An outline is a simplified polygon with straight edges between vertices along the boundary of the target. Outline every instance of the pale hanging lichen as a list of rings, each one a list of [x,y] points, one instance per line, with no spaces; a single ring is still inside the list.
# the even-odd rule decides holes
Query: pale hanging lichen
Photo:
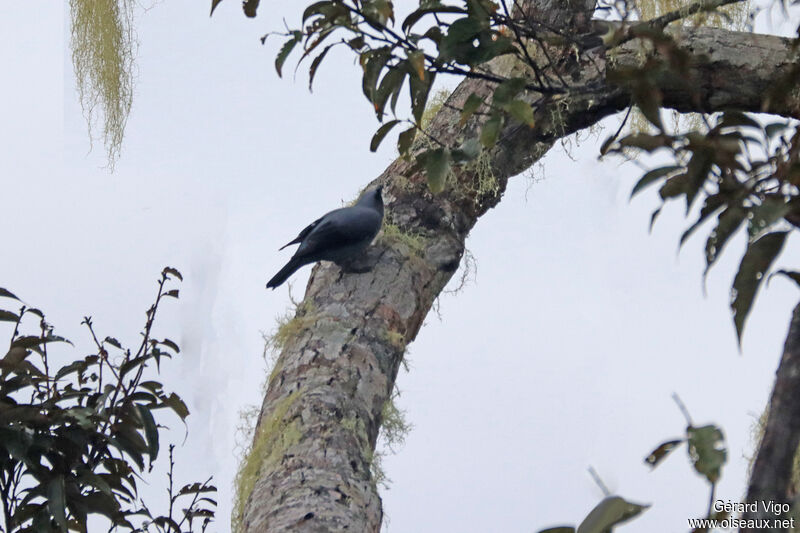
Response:
[[[100,126],[106,152],[108,169],[112,171],[120,155],[126,124],[132,104],[136,52],[138,45],[133,22],[133,0],[70,0],[72,58],[80,104],[87,123],[91,146],[95,137],[94,132]],[[102,117],[102,126],[98,125]]]

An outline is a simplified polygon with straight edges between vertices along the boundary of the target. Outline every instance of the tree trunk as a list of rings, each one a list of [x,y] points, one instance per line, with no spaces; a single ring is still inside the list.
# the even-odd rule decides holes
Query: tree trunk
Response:
[[[601,47],[577,57],[571,50],[554,51],[553,58],[564,79],[592,90],[564,97],[528,94],[535,111],[536,127],[514,125],[505,128],[496,147],[479,158],[486,164],[454,169],[442,194],[431,195],[423,175],[407,160],[396,159],[376,181],[383,183],[386,212],[384,230],[368,253],[372,268],[366,273],[346,272],[334,264],[322,263],[314,268],[304,298],[289,328],[293,333],[284,345],[268,384],[251,451],[245,462],[238,486],[239,509],[234,511],[240,530],[250,533],[351,531],[378,532],[382,517],[380,498],[369,472],[384,405],[389,400],[406,345],[414,340],[431,306],[460,264],[467,235],[480,216],[500,201],[509,178],[528,168],[546,153],[555,141],[631,105],[627,90],[606,84],[606,71],[641,60],[641,53],[633,40],[614,52],[612,62]],[[699,102],[707,112],[733,104],[745,110],[761,111],[764,86],[781,75],[789,60],[790,42],[780,38],[706,29],[687,31],[680,40],[696,55],[696,73],[705,95]],[[458,110],[472,92],[488,96],[494,87],[483,80],[467,79],[460,84],[431,123],[430,134],[451,146],[478,131],[480,116],[460,127]],[[595,0],[531,2],[537,19],[574,34],[586,25]],[[697,110],[699,101],[664,79],[665,104],[684,111]],[[488,66],[501,76],[525,74],[526,67],[500,57]],[[775,110],[795,117],[800,106],[774,102]]]
[[[788,529],[775,526],[774,518],[788,519],[790,515],[765,508],[770,502],[778,504],[793,504],[798,490],[796,478],[792,480],[795,460],[800,444],[800,303],[793,313],[781,360],[776,373],[776,378],[767,412],[767,417],[757,456],[754,463],[747,495],[747,502],[756,509],[743,515],[743,519],[767,520],[771,527],[741,528],[743,532],[757,531],[780,532]]]

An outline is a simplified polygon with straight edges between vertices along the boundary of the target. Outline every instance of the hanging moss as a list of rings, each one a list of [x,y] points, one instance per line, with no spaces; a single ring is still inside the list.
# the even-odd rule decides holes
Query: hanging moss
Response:
[[[102,135],[107,157],[107,166],[112,171],[121,151],[125,128],[131,107],[134,81],[135,55],[138,44],[133,26],[133,0],[70,0],[72,58],[81,108],[86,119],[91,144],[95,137],[94,132],[98,127],[102,129]],[[102,116],[102,127],[98,125]]]

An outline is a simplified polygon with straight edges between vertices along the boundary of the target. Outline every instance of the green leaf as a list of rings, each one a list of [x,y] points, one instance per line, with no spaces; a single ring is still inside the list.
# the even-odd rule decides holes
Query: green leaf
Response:
[[[362,87],[362,91],[369,101],[373,102],[377,84],[380,74],[386,64],[392,56],[390,47],[386,46],[364,52],[360,57],[360,62],[363,68]]]
[[[210,14],[210,16],[214,14],[213,13],[216,8],[222,0],[212,0]]]
[[[64,477],[58,476],[48,482],[47,497],[47,503],[49,511],[62,531],[67,531],[66,506],[64,486]]]
[[[0,309],[0,321],[14,322],[18,322],[20,318],[17,314],[9,311]]]
[[[312,92],[313,90],[313,82],[317,71],[319,66],[324,58],[328,52],[334,45],[332,44],[326,46],[320,54],[313,59],[309,69],[309,91]]]
[[[672,177],[668,178],[659,191],[662,200],[667,200],[681,195],[687,192],[688,182],[688,176],[685,172]]]
[[[466,17],[458,19],[450,24],[447,33],[442,39],[439,49],[439,60],[446,62],[453,60],[462,63],[469,63],[469,58],[473,54],[475,49],[474,42],[483,29],[481,23],[475,19],[470,17]]]
[[[302,37],[302,33],[299,31],[293,31],[290,39],[285,42],[279,51],[275,61],[275,67],[278,75],[282,78],[282,68],[286,60],[293,49],[300,41]]]
[[[645,459],[645,463],[654,468],[668,455],[683,442],[683,439],[677,439],[664,442],[649,454]]]
[[[736,329],[737,339],[740,343],[745,321],[750,311],[757,292],[767,272],[775,259],[782,250],[788,231],[769,233],[750,243],[743,257],[733,283],[732,300],[731,307],[734,314],[734,322]]]
[[[741,205],[729,205],[718,217],[717,227],[711,232],[707,240],[705,249],[706,261],[706,267],[703,275],[704,279],[710,269],[719,257],[727,242],[735,233],[743,223],[748,212]]]
[[[408,61],[412,71],[419,79],[424,81],[425,77],[425,55],[419,50],[408,53]]]
[[[159,450],[159,436],[158,427],[152,414],[149,408],[143,405],[137,405],[136,407],[141,419],[142,419],[146,439],[149,458],[149,462],[152,464],[157,458]]]
[[[639,133],[635,134],[629,135],[619,140],[620,146],[637,148],[645,151],[649,153],[661,147],[669,147],[672,140],[670,137],[663,135],[654,135],[643,133]]]
[[[401,133],[398,138],[398,150],[401,156],[406,154],[410,149],[412,145],[416,135],[417,128],[414,126]]]
[[[386,103],[390,96],[397,97],[407,74],[405,60],[399,64],[391,68],[384,76],[380,84],[375,93],[373,101],[376,114],[379,120],[382,118]],[[395,104],[392,105],[393,111]]]
[[[692,461],[696,471],[707,478],[710,483],[715,484],[720,477],[722,467],[727,459],[727,452],[724,446],[724,438],[721,430],[713,424],[697,428],[690,426],[687,430],[689,456]]]
[[[158,409],[167,407],[173,410],[183,421],[190,413],[186,405],[183,401],[177,394],[171,393],[169,397],[165,398],[162,403],[151,409]]]
[[[772,194],[765,196],[761,204],[751,209],[751,216],[749,217],[748,232],[751,238],[756,237],[780,220],[791,211],[791,205],[784,199],[783,195],[777,194]]]
[[[620,524],[633,518],[641,513],[649,507],[649,505],[642,505],[629,502],[618,496],[610,496],[602,500],[597,506],[595,506],[592,510],[577,528],[577,533],[603,533],[611,531],[613,526]]]
[[[428,14],[453,13],[465,13],[464,9],[453,6],[446,6],[437,2],[426,3],[426,6],[416,10],[406,17],[401,26],[404,32],[408,33],[411,28],[424,16]]]
[[[651,170],[644,174],[636,184],[633,189],[630,196],[631,199],[637,194],[660,179],[682,168],[683,167],[674,165],[672,166],[667,166],[658,168]]]
[[[532,128],[535,124],[533,113],[533,108],[527,103],[521,100],[513,100],[507,105],[507,109],[511,116],[520,122],[527,125]]]
[[[459,126],[460,127],[464,126],[469,118],[474,114],[483,102],[483,99],[475,93],[471,93],[466,100],[463,107],[460,115]]]
[[[391,0],[362,0],[361,4],[362,8],[362,12],[367,22],[377,29],[382,30],[390,20],[394,22],[394,14]]]
[[[250,18],[254,18],[257,14],[257,10],[260,0],[243,0],[243,10],[246,16]]]
[[[0,297],[5,297],[14,299],[20,302],[19,298],[9,291],[1,287],[0,288]]]
[[[761,130],[761,125],[756,121],[743,112],[735,111],[725,111],[718,125],[719,128],[732,127],[749,127]]]
[[[493,103],[498,106],[502,107],[511,103],[512,99],[516,96],[525,88],[527,81],[525,78],[521,78],[511,78],[504,81],[498,85],[493,94]]]
[[[499,114],[494,114],[484,124],[480,136],[481,143],[487,148],[491,148],[496,144],[502,124],[502,116]]]
[[[440,148],[431,150],[426,153],[425,160],[425,166],[428,183],[430,190],[435,194],[441,192],[444,188],[447,175],[450,169],[450,151],[445,148]]]
[[[687,166],[686,175],[686,190],[685,188],[687,214],[688,214],[700,189],[705,182],[712,167],[712,160],[708,153],[704,150],[698,150],[693,153]]]
[[[421,123],[422,116],[426,107],[430,89],[435,77],[435,73],[431,71],[425,80],[421,80],[414,76],[409,76],[410,96],[411,99],[412,113],[417,123]]]
[[[401,122],[400,120],[393,120],[382,125],[376,132],[372,138],[370,145],[370,151],[375,152],[378,148],[380,144],[385,137],[391,129]]]

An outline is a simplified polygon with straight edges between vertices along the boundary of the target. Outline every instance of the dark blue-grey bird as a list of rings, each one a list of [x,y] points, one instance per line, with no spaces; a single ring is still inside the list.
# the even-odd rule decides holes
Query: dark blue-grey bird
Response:
[[[266,287],[274,289],[283,283],[302,266],[322,260],[332,261],[338,263],[358,256],[373,240],[381,228],[384,210],[381,192],[383,187],[379,186],[365,192],[354,206],[331,211],[309,225],[293,240],[279,249],[281,250],[293,244],[299,243],[299,247],[286,265],[267,283]]]

